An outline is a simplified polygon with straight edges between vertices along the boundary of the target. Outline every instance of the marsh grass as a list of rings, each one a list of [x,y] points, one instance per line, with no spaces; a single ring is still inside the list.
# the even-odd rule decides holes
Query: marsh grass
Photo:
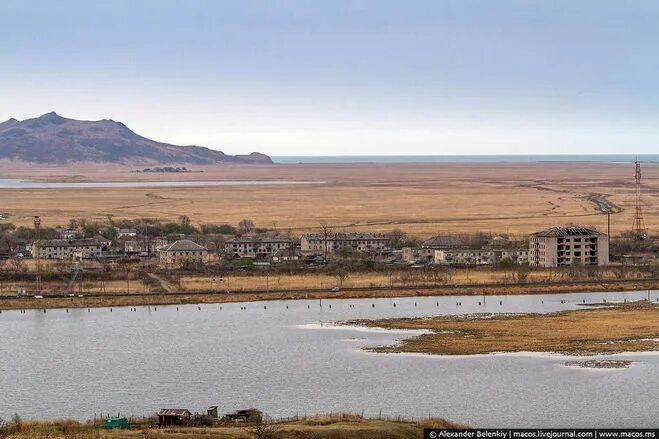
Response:
[[[547,314],[479,315],[401,319],[390,319],[359,322],[365,325],[390,329],[404,329],[427,330],[432,332],[404,340],[396,345],[373,348],[377,352],[387,353],[408,352],[449,355],[461,355],[484,354],[499,352],[550,352],[571,355],[586,355],[659,350],[659,305],[644,301],[611,305],[606,308],[591,308]]]

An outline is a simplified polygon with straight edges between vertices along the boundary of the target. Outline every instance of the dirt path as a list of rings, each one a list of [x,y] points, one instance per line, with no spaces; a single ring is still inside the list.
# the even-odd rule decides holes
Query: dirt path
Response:
[[[163,278],[153,273],[148,273],[148,277],[158,282],[162,290],[167,293],[176,293],[178,292],[177,288],[170,283],[170,282]]]

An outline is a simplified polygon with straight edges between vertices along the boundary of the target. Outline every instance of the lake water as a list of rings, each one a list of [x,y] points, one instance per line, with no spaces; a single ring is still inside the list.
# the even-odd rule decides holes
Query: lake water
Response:
[[[528,155],[520,154],[518,155],[354,155],[332,156],[276,156],[272,158],[275,163],[289,164],[304,163],[315,163],[319,164],[328,163],[338,164],[343,163],[471,163],[527,163],[550,162],[590,162],[613,163],[632,163],[637,159],[643,162],[659,162],[659,154],[644,154],[640,155],[626,154],[605,154],[581,155],[577,154],[551,155]]]
[[[563,367],[566,357],[544,354],[509,354],[454,357],[368,353],[360,348],[391,343],[405,336],[404,332],[338,327],[327,323],[350,319],[438,315],[479,312],[547,312],[577,308],[584,299],[588,302],[638,300],[647,297],[647,292],[486,297],[485,305],[477,304],[483,297],[465,296],[339,300],[308,301],[277,301],[246,303],[197,305],[148,307],[99,309],[30,311],[25,314],[14,311],[0,313],[0,416],[7,417],[16,412],[26,417],[73,417],[85,419],[101,413],[150,414],[164,407],[186,407],[196,412],[217,404],[222,412],[255,406],[274,416],[290,416],[335,411],[363,412],[367,415],[439,416],[481,427],[656,427],[659,410],[659,353],[609,355],[605,357],[636,361],[630,369],[598,370]],[[657,300],[659,293],[653,290],[651,300]]]
[[[0,189],[37,189],[60,188],[101,188],[124,187],[179,187],[222,186],[243,186],[266,185],[289,185],[312,184],[322,184],[322,181],[268,180],[210,180],[188,181],[133,181],[111,182],[58,182],[26,180],[5,178],[0,178]]]

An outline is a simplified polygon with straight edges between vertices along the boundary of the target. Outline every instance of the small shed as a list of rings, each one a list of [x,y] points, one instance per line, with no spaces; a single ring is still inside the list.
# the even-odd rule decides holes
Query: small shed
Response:
[[[189,425],[191,421],[192,414],[189,410],[185,409],[162,409],[158,414],[158,427],[178,426],[182,426]]]
[[[208,416],[213,419],[217,420],[219,415],[218,414],[218,406],[212,406],[207,409],[207,416]]]
[[[260,410],[253,408],[247,409],[239,410],[233,413],[225,414],[223,420],[228,421],[248,423],[256,423],[262,421],[262,413]]]
[[[104,419],[103,427],[106,429],[117,429],[115,428],[125,429],[129,427],[129,422],[127,418],[123,417],[108,417]]]

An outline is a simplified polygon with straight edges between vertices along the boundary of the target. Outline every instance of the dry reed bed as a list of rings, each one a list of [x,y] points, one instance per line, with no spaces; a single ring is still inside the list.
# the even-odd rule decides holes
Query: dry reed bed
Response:
[[[659,351],[659,305],[645,301],[611,305],[605,308],[585,309],[546,314],[500,315],[478,315],[403,319],[391,319],[357,322],[364,325],[390,329],[428,330],[432,332],[405,340],[394,346],[377,347],[374,351],[384,353],[408,352],[447,355],[468,355],[501,352],[552,352],[570,355],[610,354],[622,352]]]
[[[75,167],[19,167],[14,164],[0,163],[0,172],[6,176],[57,180],[216,179],[274,179],[323,180],[323,185],[135,188],[43,189],[0,189],[0,204],[15,224],[30,224],[34,215],[40,215],[47,225],[66,224],[71,217],[105,220],[110,216],[117,218],[153,217],[172,221],[182,214],[189,215],[194,223],[226,222],[235,224],[243,218],[252,218],[258,226],[292,230],[296,235],[310,229],[318,229],[320,222],[353,230],[387,231],[397,227],[422,237],[442,232],[471,232],[526,233],[550,226],[574,222],[589,226],[605,227],[606,220],[588,199],[590,193],[602,194],[624,211],[612,217],[614,235],[630,229],[633,201],[632,168],[625,164],[572,163],[501,164],[298,165],[203,167],[203,173],[172,175],[137,175],[130,167],[79,165]],[[653,231],[658,228],[659,165],[646,164],[644,170],[646,224]]]

